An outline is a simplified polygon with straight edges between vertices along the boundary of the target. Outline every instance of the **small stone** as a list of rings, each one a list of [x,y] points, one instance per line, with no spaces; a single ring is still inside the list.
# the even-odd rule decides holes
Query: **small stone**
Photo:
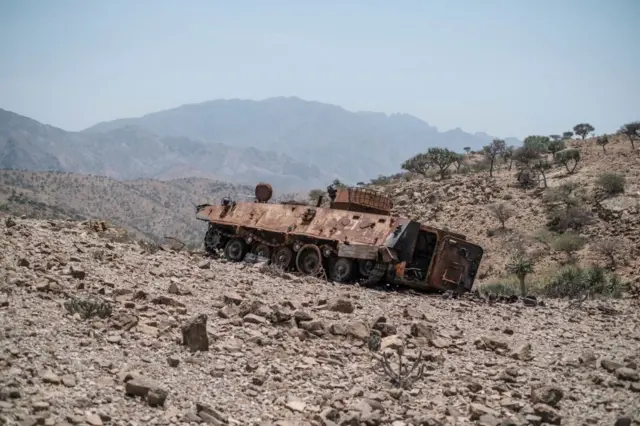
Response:
[[[640,381],[640,377],[639,372],[630,368],[622,367],[624,368],[618,368],[615,372],[617,378],[621,380],[637,382]]]
[[[533,408],[536,415],[540,416],[542,419],[542,421],[550,424],[557,425],[561,424],[562,417],[553,407],[540,403],[535,404]]]
[[[331,311],[345,313],[350,313],[354,312],[355,308],[351,301],[341,298],[331,299],[327,304],[327,309]]]
[[[182,344],[188,347],[191,352],[202,351],[208,351],[209,345],[208,335],[206,330],[207,318],[207,314],[198,314],[190,319],[181,327],[182,335]]]
[[[243,317],[243,321],[246,323],[257,324],[266,324],[267,320],[263,317],[253,314],[248,314]]]
[[[614,426],[631,426],[632,422],[632,421],[631,417],[627,416],[622,416],[618,418],[617,418],[614,424]]]
[[[532,388],[531,393],[531,400],[534,404],[538,403],[542,403],[554,407],[556,407],[562,399],[564,395],[563,390],[556,386],[541,386]]]
[[[102,426],[103,424],[102,420],[98,414],[88,412],[85,416],[85,420],[89,425],[96,426]]]
[[[170,367],[178,367],[180,360],[178,357],[173,356],[169,356],[168,358],[167,356],[167,362]]]
[[[62,383],[67,387],[75,387],[76,385],[76,381],[74,376],[72,375],[64,375],[62,378]]]
[[[61,383],[61,379],[55,374],[49,370],[45,370],[41,375],[41,377],[44,383],[56,384],[56,385]]]
[[[306,403],[302,401],[297,400],[293,400],[286,403],[286,406],[292,410],[293,411],[302,412],[304,411],[306,407]]]

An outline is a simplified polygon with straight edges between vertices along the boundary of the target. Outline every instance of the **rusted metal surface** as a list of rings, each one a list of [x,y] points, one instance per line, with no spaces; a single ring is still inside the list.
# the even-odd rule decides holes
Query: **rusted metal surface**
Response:
[[[393,203],[390,197],[384,194],[362,188],[342,188],[337,191],[336,197],[331,206],[333,208],[353,211],[357,211],[378,214],[389,215],[393,206]]]
[[[330,208],[314,206],[266,202],[272,195],[271,185],[260,183],[256,188],[256,202],[237,203],[225,198],[220,205],[199,205],[195,217],[210,223],[205,240],[205,248],[209,251],[224,247],[225,256],[231,261],[240,261],[248,251],[287,267],[295,267],[303,274],[314,274],[327,268],[329,278],[338,281],[344,281],[358,275],[369,283],[375,283],[382,279],[420,289],[468,291],[472,288],[483,252],[481,247],[466,240],[466,236],[389,214],[393,203],[388,196],[359,188],[336,189],[329,186]]]
[[[233,206],[211,205],[197,213],[197,218],[214,222],[221,225],[241,226],[260,230],[294,236],[304,236],[357,244],[377,245],[382,243],[389,232],[396,223],[396,219],[389,216],[307,206],[257,203],[239,203]]]
[[[271,198],[273,194],[273,190],[271,185],[267,183],[261,182],[256,185],[255,192],[255,197],[258,202],[268,202]]]

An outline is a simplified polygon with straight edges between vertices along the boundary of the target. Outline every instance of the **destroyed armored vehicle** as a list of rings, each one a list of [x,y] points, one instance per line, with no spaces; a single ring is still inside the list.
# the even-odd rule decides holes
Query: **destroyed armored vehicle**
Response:
[[[220,249],[229,261],[242,261],[249,252],[285,269],[296,269],[299,273],[318,276],[325,272],[328,279],[338,282],[352,282],[357,280],[369,284],[383,282],[404,285],[418,289],[453,290],[460,292],[471,291],[484,252],[481,247],[466,240],[465,236],[426,225],[419,222],[391,214],[392,200],[385,194],[359,187],[337,188],[328,187],[329,207],[322,207],[324,199],[320,197],[315,205],[301,205],[297,203],[269,203],[273,193],[270,184],[260,183],[256,186],[254,202],[236,202],[226,197],[219,205],[202,204],[196,207],[196,218],[210,223],[204,241],[205,248],[210,254]]]

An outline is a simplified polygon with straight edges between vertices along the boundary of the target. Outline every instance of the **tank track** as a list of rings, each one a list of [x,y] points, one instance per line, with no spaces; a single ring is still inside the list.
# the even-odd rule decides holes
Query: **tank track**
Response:
[[[226,232],[211,226],[207,231],[204,241],[205,248],[209,253],[213,253],[218,248],[217,245],[219,244],[220,238],[215,238],[216,233],[219,237],[234,238],[239,238],[235,233]],[[362,283],[366,286],[372,286],[380,283],[387,273],[388,265],[381,263],[377,263],[369,276],[363,279]],[[250,234],[252,240],[262,243],[274,248],[284,247],[285,245],[278,243],[272,243],[255,234]]]

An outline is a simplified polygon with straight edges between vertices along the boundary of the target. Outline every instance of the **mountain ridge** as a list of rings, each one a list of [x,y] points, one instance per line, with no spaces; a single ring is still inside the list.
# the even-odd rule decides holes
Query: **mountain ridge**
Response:
[[[274,97],[258,101],[245,99],[220,99],[188,104],[131,118],[124,118],[99,123],[81,131],[85,133],[99,133],[130,125],[136,125],[160,135],[171,136],[181,135],[206,143],[218,142],[245,147],[252,146],[259,149],[267,148],[286,153],[298,161],[314,164],[328,173],[349,182],[364,181],[380,174],[391,174],[400,171],[400,164],[407,158],[430,147],[441,146],[460,152],[467,146],[474,150],[480,149],[494,138],[484,132],[468,133],[459,128],[441,132],[435,127],[413,115],[402,113],[387,114],[382,112],[360,111],[352,112],[338,105],[305,100],[298,97]],[[510,144],[519,145],[520,141],[515,138],[504,138]]]
[[[160,136],[138,126],[128,126],[114,129],[108,132],[92,134],[67,131],[0,108],[0,168],[39,171],[63,171],[84,174],[95,174],[123,180],[146,178],[165,180],[192,176],[208,178],[214,180],[228,180],[249,185],[261,180],[270,180],[278,190],[287,190],[307,185],[316,186],[331,180],[333,176],[323,173],[318,167],[297,161],[286,154],[252,148],[233,147],[220,143],[204,144],[183,136]]]

